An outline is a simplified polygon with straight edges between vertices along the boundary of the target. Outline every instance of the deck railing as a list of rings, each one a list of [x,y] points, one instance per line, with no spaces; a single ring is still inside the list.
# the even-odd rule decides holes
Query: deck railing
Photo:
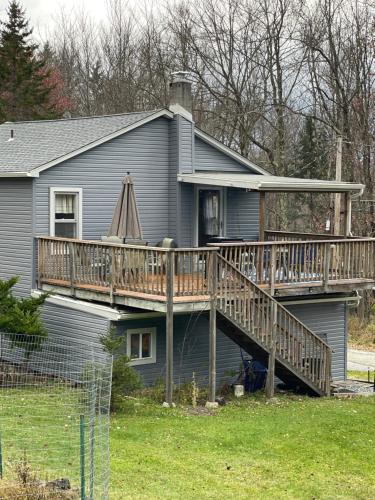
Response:
[[[304,377],[321,393],[329,395],[330,385],[331,350],[327,344],[302,323],[270,295],[261,289],[231,263],[222,256],[218,256],[218,270],[217,309],[251,336],[268,351],[274,350],[276,357],[291,367],[295,373]]]
[[[166,298],[168,285],[173,290],[173,297],[202,296],[206,297],[213,293],[210,275],[215,252],[219,251],[224,258],[255,283],[269,287],[272,294],[276,288],[317,284],[326,288],[337,283],[349,285],[363,281],[375,282],[375,238],[324,240],[223,243],[207,248],[183,249],[167,249],[155,247],[125,245],[49,237],[40,237],[38,249],[38,282],[58,286],[70,287],[73,293],[75,288],[83,288],[94,292],[120,295],[128,292]],[[167,277],[168,261],[171,261],[172,276]]]
[[[253,281],[261,285],[269,285],[272,292],[276,286],[301,283],[320,283],[325,286],[338,281],[365,280],[375,280],[375,238],[363,238],[359,239],[341,240],[289,241],[228,243],[218,244],[222,256]]]
[[[286,231],[267,230],[265,233],[265,237],[266,241],[297,241],[320,240],[327,240],[348,239],[352,239],[352,237],[343,236],[339,235],[334,235],[322,233],[306,233]]]
[[[113,244],[96,241],[87,241],[49,237],[40,237],[38,247],[38,278],[40,282],[64,286],[85,288],[98,292],[102,291],[112,294],[127,291],[157,296],[166,296],[167,288],[167,259],[173,259],[173,275],[172,284],[175,297],[209,295],[211,291],[208,276],[208,270],[211,264],[211,256],[218,248],[174,249],[168,249],[155,247]]]

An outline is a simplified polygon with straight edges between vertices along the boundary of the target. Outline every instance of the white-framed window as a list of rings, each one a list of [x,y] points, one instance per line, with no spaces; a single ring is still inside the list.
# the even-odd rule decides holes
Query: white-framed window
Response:
[[[82,188],[60,187],[50,187],[50,235],[53,236],[65,238],[73,238],[82,239]]]
[[[128,329],[126,333],[127,337],[127,354],[130,359],[130,364],[135,365],[147,364],[156,362],[156,328],[152,327],[148,328]]]

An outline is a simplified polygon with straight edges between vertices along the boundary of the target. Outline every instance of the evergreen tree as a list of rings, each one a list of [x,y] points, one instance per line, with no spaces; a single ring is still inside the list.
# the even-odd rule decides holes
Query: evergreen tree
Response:
[[[298,138],[296,146],[296,156],[293,175],[297,177],[315,179],[330,179],[329,164],[329,139],[324,129],[316,121],[313,116],[306,116],[304,120],[302,129]],[[325,221],[330,215],[330,203],[326,196],[318,196],[317,193],[297,193],[295,196],[295,205],[290,205],[289,212],[289,220],[300,221],[295,223],[294,229],[298,231],[315,232],[323,232],[325,227]]]
[[[39,119],[52,118],[56,116],[53,108],[50,104],[49,97],[52,88],[47,84],[48,72],[45,67],[44,62],[37,54],[38,45],[30,41],[31,29],[20,5],[16,0],[12,0],[9,5],[7,13],[9,18],[0,24],[0,122],[5,120],[10,121]]]
[[[18,276],[5,281],[0,280],[0,332],[4,332],[11,341],[13,346],[23,348],[25,352],[26,359],[28,359],[33,351],[39,349],[48,334],[41,321],[40,316],[40,307],[45,301],[47,294],[43,294],[39,297],[35,298],[34,297],[19,299],[13,295],[12,290],[18,281]]]
[[[304,121],[303,128],[301,132],[297,147],[297,158],[295,171],[295,176],[306,178],[329,178],[327,164],[328,166],[328,154],[327,145],[328,139],[325,135],[323,129],[321,130],[312,116],[307,116]]]

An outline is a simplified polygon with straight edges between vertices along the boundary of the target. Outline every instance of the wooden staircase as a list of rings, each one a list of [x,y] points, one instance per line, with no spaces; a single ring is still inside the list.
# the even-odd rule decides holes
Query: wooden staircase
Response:
[[[299,387],[321,396],[330,394],[331,376],[331,351],[330,347],[270,295],[260,288],[232,264],[222,256],[218,254],[218,268],[216,305],[218,327],[230,338],[253,357],[266,364],[270,355],[275,357],[275,375],[289,386]]]

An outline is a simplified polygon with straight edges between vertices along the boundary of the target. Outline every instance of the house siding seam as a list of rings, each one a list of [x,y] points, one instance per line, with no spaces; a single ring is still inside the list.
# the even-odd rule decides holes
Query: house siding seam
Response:
[[[195,171],[205,171],[228,172],[233,172],[254,174],[258,174],[258,172],[252,170],[248,167],[242,164],[204,141],[198,137],[195,137],[194,146],[194,167]]]
[[[333,380],[342,380],[346,378],[346,357],[347,335],[347,325],[346,321],[347,311],[347,307],[345,303],[298,304],[289,306],[285,302],[284,305],[302,322],[315,333],[326,341],[332,349],[332,376]]]
[[[179,141],[180,145],[179,152],[180,158],[179,173],[193,173],[193,130],[194,124],[185,118],[179,115]]]
[[[176,115],[170,125],[170,181],[169,204],[169,236],[175,239],[179,246],[185,246],[187,240],[191,242],[191,235],[187,237],[186,230],[182,221],[184,208],[183,204],[185,200],[182,200],[182,191],[186,192],[177,180],[177,175],[179,172],[188,173],[193,173],[193,142],[194,124],[180,115]],[[191,227],[187,230],[191,233]]]
[[[180,215],[179,238],[179,242],[180,246],[185,247],[193,247],[194,243],[193,238],[194,222],[193,218],[194,212],[194,189],[193,185],[189,184],[182,183],[180,186]]]
[[[20,280],[14,290],[19,297],[29,296],[32,286],[33,237],[32,236],[33,212],[33,188],[31,179],[2,179],[0,182],[0,279],[8,279],[14,276],[19,276]]]
[[[122,179],[129,170],[132,175],[143,232],[143,237],[151,244],[155,244],[169,234],[170,220],[169,201],[170,189],[169,131],[169,120],[161,117],[139,128],[105,143],[45,171],[35,180],[36,184],[35,194],[36,198],[36,235],[40,236],[49,234],[49,187],[83,187],[83,239],[99,239],[107,233],[121,188]]]
[[[209,323],[207,314],[194,314],[190,315],[176,316],[174,320],[174,380],[177,384],[191,381],[193,372],[199,384],[204,385],[208,383]],[[156,362],[134,367],[142,375],[145,385],[151,385],[165,376],[166,337],[165,330],[165,318],[156,318],[158,319],[123,321],[113,323],[117,329],[118,335],[125,335],[127,329],[138,328],[157,327],[157,345]],[[217,336],[217,380],[219,385],[232,370],[238,370],[241,362],[240,348],[218,329]]]
[[[168,198],[169,213],[168,236],[178,241],[179,239],[179,209],[178,211],[179,198],[177,176],[179,165],[179,158],[178,123],[176,117],[170,121],[169,128],[169,173],[170,171],[169,180],[169,200]]]

